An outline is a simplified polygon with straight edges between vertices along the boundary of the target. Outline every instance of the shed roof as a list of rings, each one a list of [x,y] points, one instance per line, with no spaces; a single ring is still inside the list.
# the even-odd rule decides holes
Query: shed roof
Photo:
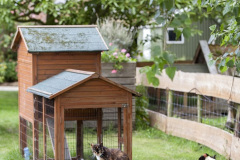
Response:
[[[131,93],[136,96],[140,96],[140,94],[128,88],[114,82],[106,78],[105,78],[94,72],[89,72],[78,70],[68,69],[64,71],[41,82],[33,86],[28,88],[27,91],[37,95],[42,96],[46,98],[51,99],[58,96],[59,95],[89,80],[94,78],[98,78],[103,80],[109,83],[125,90]]]
[[[66,52],[83,51],[81,52],[90,51],[103,51],[108,50],[108,48],[97,28],[98,27],[94,25],[84,26],[79,25],[59,26],[53,25],[55,26],[19,26],[11,47],[14,50],[16,50],[21,38],[22,38],[26,46],[29,53],[50,52]]]

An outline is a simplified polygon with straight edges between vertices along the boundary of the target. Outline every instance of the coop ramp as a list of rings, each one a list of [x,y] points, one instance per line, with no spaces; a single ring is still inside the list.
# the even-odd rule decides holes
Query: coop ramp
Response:
[[[55,151],[55,150],[54,149],[54,138],[55,140],[54,135],[54,119],[52,118],[47,118],[46,121],[47,121],[47,125],[51,140],[51,144],[52,144],[53,151]],[[64,143],[65,147],[64,145],[65,155],[65,160],[71,160],[70,150],[69,149],[67,141],[65,134],[64,135]],[[55,154],[55,152],[54,152],[54,156]]]

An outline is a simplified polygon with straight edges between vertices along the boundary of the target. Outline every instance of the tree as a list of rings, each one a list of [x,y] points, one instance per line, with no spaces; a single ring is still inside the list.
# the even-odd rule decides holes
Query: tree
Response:
[[[1,10],[0,11],[0,24],[4,24],[5,28],[3,33],[0,37],[2,42],[5,41],[5,36],[6,34],[10,35],[14,30],[14,24],[23,23],[31,24],[52,25],[73,25],[96,24],[97,20],[101,21],[103,19],[110,16],[117,20],[122,20],[127,28],[130,30],[137,30],[138,26],[145,25],[151,20],[151,18],[155,13],[155,5],[149,5],[149,1],[143,0],[129,0],[125,1],[111,0],[67,0],[64,2],[58,3],[54,0],[1,0],[0,3]],[[6,48],[10,44],[9,42],[1,45],[0,48]],[[46,15],[46,18],[40,19],[39,15],[43,13]],[[136,49],[136,35],[135,39],[135,43],[132,48],[132,50]],[[8,30],[10,25],[12,30]],[[14,37],[10,37],[11,40]],[[5,49],[2,50],[5,52]]]

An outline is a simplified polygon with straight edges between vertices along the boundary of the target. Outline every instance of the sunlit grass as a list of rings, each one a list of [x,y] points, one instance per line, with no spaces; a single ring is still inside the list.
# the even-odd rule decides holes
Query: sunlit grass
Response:
[[[214,151],[197,143],[180,138],[168,135],[156,129],[152,128],[147,128],[149,129],[134,131],[133,134],[133,160],[195,160],[199,158],[203,153],[208,153],[212,155],[216,154],[218,160],[225,160],[225,158]],[[17,106],[18,102],[17,97],[17,92],[0,92],[0,156],[0,160],[23,160],[19,152],[18,123],[18,110]],[[86,145],[90,143],[90,141],[95,142],[96,136],[94,133],[88,135],[92,137]],[[88,155],[86,159],[90,159],[89,157],[90,153],[89,150],[84,154]],[[72,147],[73,147],[77,144],[74,142],[70,142]],[[70,133],[66,133],[66,135],[68,138]],[[52,144],[48,144],[48,148],[50,148]],[[75,155],[74,151],[70,154]],[[52,150],[49,154],[53,154]],[[111,132],[108,133],[111,134]]]

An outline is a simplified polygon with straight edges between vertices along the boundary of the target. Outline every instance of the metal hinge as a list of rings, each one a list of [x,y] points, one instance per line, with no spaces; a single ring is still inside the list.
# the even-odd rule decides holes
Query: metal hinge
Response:
[[[122,108],[126,108],[130,105],[127,104],[122,104]]]

